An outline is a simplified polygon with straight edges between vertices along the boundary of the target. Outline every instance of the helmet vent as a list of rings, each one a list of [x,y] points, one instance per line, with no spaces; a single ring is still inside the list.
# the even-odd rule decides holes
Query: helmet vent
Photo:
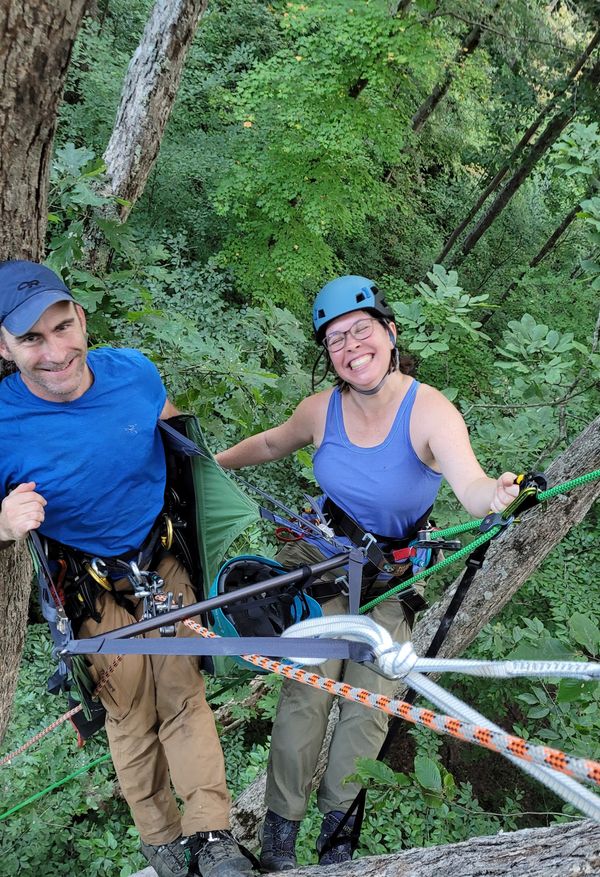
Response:
[[[359,292],[356,296],[356,301],[357,303],[361,302],[365,300],[365,295],[363,292]]]
[[[325,312],[323,308],[319,309],[317,313],[318,319],[323,319],[325,316]]]

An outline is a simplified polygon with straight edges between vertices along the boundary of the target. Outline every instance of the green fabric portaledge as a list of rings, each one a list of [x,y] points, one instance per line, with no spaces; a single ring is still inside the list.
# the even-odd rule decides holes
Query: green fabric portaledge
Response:
[[[186,422],[186,430],[188,437],[207,455],[191,457],[191,462],[196,498],[196,515],[200,544],[201,561],[206,587],[209,587],[223,563],[232,542],[241,535],[245,529],[260,519],[259,505],[240,490],[226,471],[219,467],[207,446],[196,418],[189,418]]]

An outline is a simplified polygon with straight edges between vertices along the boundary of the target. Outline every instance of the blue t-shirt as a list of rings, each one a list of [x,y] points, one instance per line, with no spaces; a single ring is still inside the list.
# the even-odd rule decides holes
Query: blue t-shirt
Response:
[[[93,384],[79,399],[67,402],[46,401],[31,393],[18,374],[10,375],[0,382],[0,496],[4,496],[19,483],[36,481],[36,490],[48,501],[40,533],[93,555],[109,557],[139,548],[163,505],[166,476],[165,457],[157,422],[166,400],[166,391],[156,367],[137,350],[104,348],[88,353],[88,364],[93,374]]]

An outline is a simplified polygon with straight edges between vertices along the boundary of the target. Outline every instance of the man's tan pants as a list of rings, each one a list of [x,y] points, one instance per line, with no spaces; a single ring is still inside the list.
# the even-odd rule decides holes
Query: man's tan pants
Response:
[[[99,695],[107,711],[106,727],[112,758],[121,788],[142,838],[146,843],[158,845],[195,832],[228,828],[230,800],[226,785],[223,755],[217,734],[212,712],[206,702],[204,682],[195,657],[126,655],[117,666]],[[133,616],[108,593],[101,593],[97,606],[101,616],[100,624],[89,618],[80,627],[79,638],[89,637],[130,624],[139,618],[142,610],[140,600]],[[165,581],[165,590],[183,594],[185,606],[195,602],[187,573],[173,556],[169,555],[159,565],[157,570]],[[93,681],[116,660],[114,655],[91,655],[89,668]],[[180,622],[176,636],[195,636],[184,624]],[[180,814],[170,783],[183,802],[184,814]],[[158,636],[158,630],[146,635]]]

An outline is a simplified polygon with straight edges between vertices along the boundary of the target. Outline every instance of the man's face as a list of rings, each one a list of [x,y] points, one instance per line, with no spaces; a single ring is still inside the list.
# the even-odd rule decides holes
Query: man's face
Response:
[[[86,363],[87,349],[87,338],[85,332],[85,317],[80,305],[64,301],[50,306],[26,334],[19,336],[13,335],[0,327],[0,355],[7,360],[14,362],[29,390],[35,395],[48,401],[65,402],[78,398],[91,386],[92,376]]]

